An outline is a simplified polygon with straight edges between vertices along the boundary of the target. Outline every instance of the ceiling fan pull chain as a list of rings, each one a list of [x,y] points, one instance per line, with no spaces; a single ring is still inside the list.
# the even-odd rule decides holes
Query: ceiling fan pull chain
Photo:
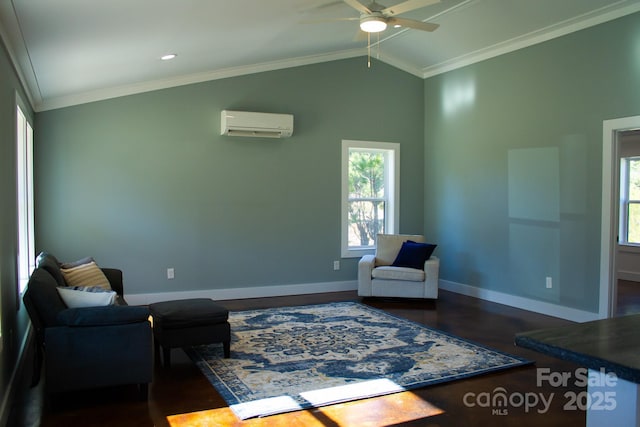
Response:
[[[371,33],[367,33],[367,39],[368,37],[367,46],[367,56],[368,68],[372,67],[371,66],[371,40],[370,42]]]

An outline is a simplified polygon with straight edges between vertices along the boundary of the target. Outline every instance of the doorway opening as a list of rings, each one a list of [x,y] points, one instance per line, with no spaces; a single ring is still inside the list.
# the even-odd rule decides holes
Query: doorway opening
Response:
[[[622,136],[626,133],[640,130],[640,116],[628,117],[603,121],[602,201],[601,234],[600,281],[599,310],[599,318],[607,318],[615,316],[617,301],[617,285],[618,275],[617,266],[620,201],[619,195],[620,179],[620,162],[619,157],[621,152]]]

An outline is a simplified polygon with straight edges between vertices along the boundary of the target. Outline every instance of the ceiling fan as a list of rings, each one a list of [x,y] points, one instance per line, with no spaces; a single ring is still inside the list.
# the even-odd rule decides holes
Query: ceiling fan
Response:
[[[356,0],[342,0],[349,6],[360,12],[360,18],[344,18],[340,20],[359,20],[360,29],[366,33],[378,33],[384,31],[388,26],[399,27],[403,27],[431,32],[439,28],[438,24],[397,17],[397,15],[428,6],[439,2],[441,0],[407,0],[394,6],[387,7],[380,4],[374,0],[367,6]]]

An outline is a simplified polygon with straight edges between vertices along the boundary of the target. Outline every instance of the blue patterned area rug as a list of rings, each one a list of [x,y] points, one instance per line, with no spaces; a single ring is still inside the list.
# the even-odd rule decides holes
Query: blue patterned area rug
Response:
[[[198,366],[240,419],[245,419],[377,396],[459,379],[532,363],[525,359],[494,350],[389,314],[356,302],[341,302],[326,304],[235,312],[231,312],[229,319],[232,333],[231,358],[224,359],[221,345],[217,344],[191,347],[184,349]]]

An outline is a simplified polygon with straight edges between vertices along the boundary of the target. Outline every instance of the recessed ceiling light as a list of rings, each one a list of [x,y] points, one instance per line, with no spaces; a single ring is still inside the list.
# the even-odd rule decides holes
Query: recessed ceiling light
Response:
[[[176,54],[165,54],[167,55],[163,55],[160,59],[164,61],[173,59],[178,55]]]

